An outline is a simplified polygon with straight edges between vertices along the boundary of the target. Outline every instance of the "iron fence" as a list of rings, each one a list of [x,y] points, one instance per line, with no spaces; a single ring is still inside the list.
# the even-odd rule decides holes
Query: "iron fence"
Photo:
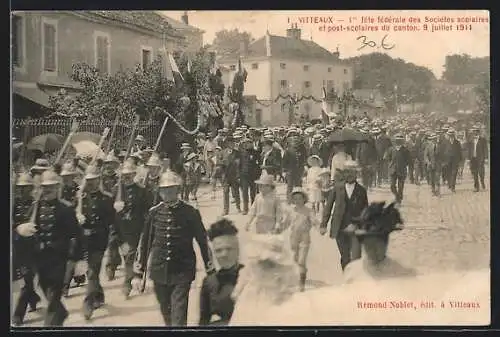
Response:
[[[72,121],[69,119],[14,119],[12,125],[12,135],[20,140],[26,139],[28,143],[34,137],[44,134],[51,133],[58,134],[66,138],[71,129]],[[149,145],[153,146],[159,133],[161,128],[161,124],[155,121],[140,121],[138,126],[137,133],[143,135]],[[77,132],[92,132],[100,135],[106,127],[113,128],[114,121],[110,120],[100,120],[96,121],[88,120],[79,122],[79,127]],[[126,123],[118,122],[113,139],[113,147],[126,147],[132,127],[132,123]]]

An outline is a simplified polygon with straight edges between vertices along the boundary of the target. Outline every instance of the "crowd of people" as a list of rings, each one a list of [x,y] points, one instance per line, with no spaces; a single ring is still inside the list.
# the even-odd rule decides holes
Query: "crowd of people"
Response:
[[[162,157],[146,145],[143,137],[138,135],[130,157],[126,151],[113,151],[99,160],[72,158],[61,164],[39,158],[31,169],[14,173],[13,260],[16,280],[24,279],[24,284],[14,309],[13,320],[16,325],[22,325],[28,308],[35,310],[40,299],[33,281],[36,274],[47,303],[45,326],[62,326],[68,315],[61,298],[70,294],[70,282],[85,284],[87,290],[82,305],[83,316],[88,320],[105,304],[105,293],[99,277],[103,261],[107,279],[113,280],[118,267],[124,264],[123,297],[128,298],[133,290],[154,289],[166,326],[183,326],[187,324],[189,290],[196,274],[196,259],[192,242],[197,240],[207,275],[203,282],[200,298],[200,325],[255,324],[257,318],[251,314],[269,302],[280,303],[295,289],[303,292],[307,276],[307,257],[311,242],[310,231],[315,227],[335,240],[340,254],[340,263],[348,281],[365,277],[406,276],[414,273],[386,257],[389,234],[401,228],[402,220],[397,209],[403,204],[405,180],[417,185],[427,182],[432,194],[439,198],[442,181],[453,194],[468,159],[475,192],[485,188],[485,165],[488,155],[488,142],[481,133],[482,125],[474,125],[459,131],[451,125],[425,125],[395,118],[384,121],[365,118],[355,122],[338,121],[325,126],[321,124],[271,128],[238,127],[233,130],[221,129],[214,135],[199,134],[195,142],[182,144],[180,157],[175,162]],[[249,247],[248,261],[243,265],[239,260],[238,228],[225,217],[205,229],[197,204],[199,188],[204,177],[208,178],[213,200],[220,184],[223,192],[222,216],[229,215],[231,203],[230,192],[237,212],[248,215],[248,222],[242,228],[254,234]],[[389,183],[395,200],[388,206],[383,203],[369,203],[367,190]],[[353,129],[363,135],[360,139],[331,140],[333,135],[347,129]],[[286,183],[286,202],[281,202],[275,190],[278,182]]]

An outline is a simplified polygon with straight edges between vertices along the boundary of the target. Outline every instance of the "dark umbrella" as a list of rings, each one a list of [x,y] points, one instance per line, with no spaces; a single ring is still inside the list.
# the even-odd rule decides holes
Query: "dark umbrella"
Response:
[[[369,137],[366,135],[356,130],[349,128],[342,128],[344,129],[334,131],[329,137],[328,140],[329,143],[350,143],[365,142],[369,141]]]
[[[74,134],[71,138],[71,144],[75,144],[84,141],[89,141],[94,143],[97,144],[100,142],[101,136],[102,135],[91,132],[84,131],[82,132],[78,132]]]
[[[38,150],[42,152],[55,151],[61,148],[64,141],[64,137],[58,134],[49,133],[47,134],[43,134],[35,137],[31,139],[27,145],[27,149],[32,150]]]

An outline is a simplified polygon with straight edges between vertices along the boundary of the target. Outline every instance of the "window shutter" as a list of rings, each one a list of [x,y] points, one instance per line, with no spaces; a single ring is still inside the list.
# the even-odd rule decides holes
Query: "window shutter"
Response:
[[[54,25],[48,24],[44,24],[44,70],[52,71],[56,71],[56,57],[55,52],[56,52],[55,48],[56,40],[56,30]]]

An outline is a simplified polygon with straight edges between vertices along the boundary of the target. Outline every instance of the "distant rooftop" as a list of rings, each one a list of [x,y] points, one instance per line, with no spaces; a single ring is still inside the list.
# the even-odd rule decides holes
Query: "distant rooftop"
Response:
[[[190,25],[178,20],[176,20],[172,18],[162,14],[160,14],[174,29],[196,31],[200,33],[204,33],[205,31],[194,26]]]
[[[228,61],[236,59],[240,56],[249,58],[254,57],[264,57],[270,54],[274,58],[281,58],[285,59],[289,58],[309,60],[313,59],[318,60],[338,62],[342,62],[338,57],[338,53],[332,53],[311,40],[305,40],[295,37],[287,37],[274,35],[270,35],[262,37],[249,44],[245,55],[240,55],[240,50],[236,50],[233,52],[222,56],[221,61]],[[269,38],[269,44],[266,42],[267,38]],[[267,48],[271,49],[269,54]]]
[[[106,11],[102,10],[96,11],[90,10],[92,11],[87,11],[75,12],[78,13],[92,15],[138,27],[139,28],[146,29],[158,33],[167,33],[172,36],[183,37],[170,22],[167,18],[153,11]]]

